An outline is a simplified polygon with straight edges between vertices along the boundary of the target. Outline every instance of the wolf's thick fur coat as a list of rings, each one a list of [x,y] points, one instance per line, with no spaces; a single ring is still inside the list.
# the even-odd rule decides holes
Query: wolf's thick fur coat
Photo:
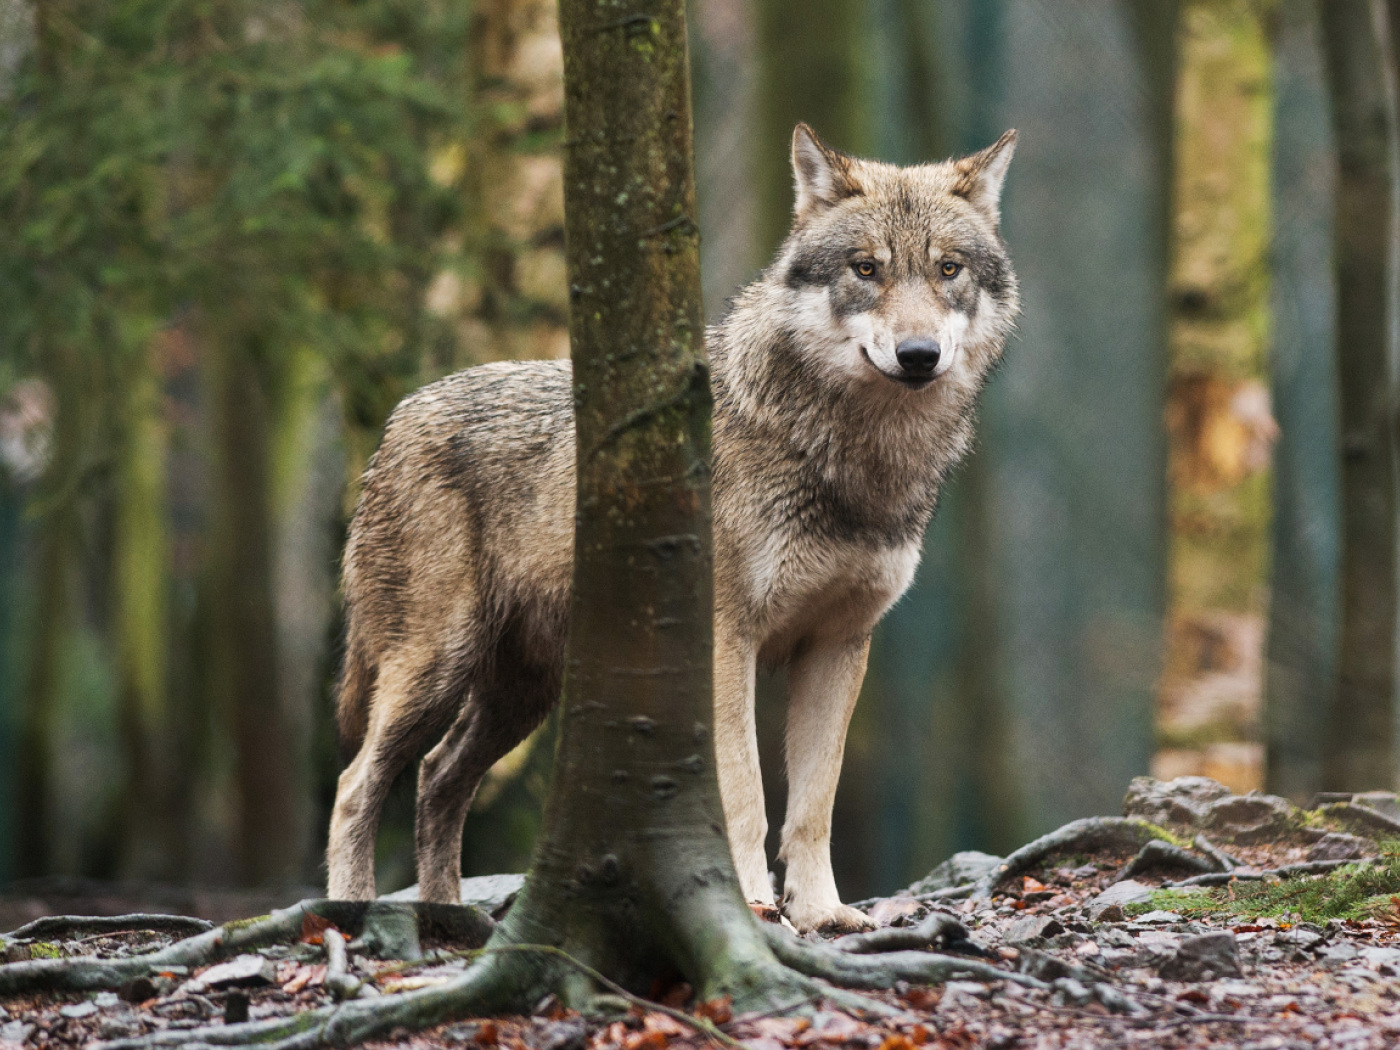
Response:
[[[830,820],[848,722],[862,681],[872,627],[910,584],[941,483],[971,445],[975,398],[999,358],[1018,309],[1017,284],[998,230],[1000,193],[1015,133],[968,159],[906,168],[860,160],[832,151],[801,125],[792,144],[797,197],[793,228],[773,264],[735,299],[727,316],[707,332],[714,395],[715,747],[722,798],[740,886],[751,900],[772,902],[753,707],[756,665],[785,666],[789,686],[787,760],[791,789],[780,854],[786,863],[784,907],[798,929],[862,927],[869,920],[840,902],[830,865]],[[419,768],[416,831],[422,899],[457,900],[464,816],[483,773],[541,722],[558,698],[572,564],[575,458],[570,365],[564,361],[488,364],[449,376],[411,395],[396,409],[367,471],[343,560],[348,644],[337,705],[342,738],[358,751],[340,779],[328,850],[330,896],[365,899],[374,895],[373,855],[379,812],[391,780],[423,746],[440,737]]]

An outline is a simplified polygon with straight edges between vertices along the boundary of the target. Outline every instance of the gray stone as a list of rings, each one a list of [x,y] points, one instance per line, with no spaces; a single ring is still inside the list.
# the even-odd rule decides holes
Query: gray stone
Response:
[[[1224,930],[1184,939],[1172,957],[1166,960],[1159,969],[1160,976],[1168,980],[1189,981],[1213,980],[1225,977],[1243,977],[1243,972],[1234,935]]]
[[[251,986],[266,986],[274,983],[276,978],[276,967],[272,961],[256,954],[245,954],[210,968],[198,976],[197,983],[209,989]]]
[[[1364,961],[1378,969],[1383,975],[1392,976],[1400,975],[1400,949],[1387,947],[1369,946],[1360,950],[1360,956]]]
[[[1337,832],[1329,832],[1310,847],[1306,856],[1307,861],[1333,861],[1359,859],[1376,854],[1377,848],[1374,841],[1360,836]]]
[[[98,1008],[91,1000],[58,1008],[60,1016],[70,1019],[82,1019],[94,1015],[98,1012]]]
[[[1353,944],[1345,941],[1324,946],[1317,953],[1324,969],[1337,969],[1352,962],[1360,957],[1359,949]]]
[[[976,882],[992,872],[1001,864],[1003,858],[976,851],[965,851],[957,853],[937,866],[925,877],[901,892],[901,896],[917,896]]]
[[[0,1043],[22,1044],[35,1029],[35,1025],[18,1020],[14,1020],[0,1026]]]
[[[1284,798],[1253,791],[1245,795],[1219,799],[1207,805],[1200,825],[1237,842],[1267,841],[1292,826],[1295,808]]]
[[[1177,912],[1161,910],[1154,910],[1135,918],[1133,923],[1144,925],[1159,925],[1179,923],[1182,917]]]
[[[99,1022],[97,1028],[97,1036],[104,1040],[112,1040],[137,1037],[143,1033],[143,1026],[137,1018],[128,1013],[114,1016],[103,1017]]]
[[[1361,804],[1395,820],[1400,820],[1400,800],[1394,792],[1372,791],[1353,795],[1352,799],[1353,803]]]
[[[1151,899],[1153,891],[1152,887],[1132,879],[1127,879],[1109,887],[1088,902],[1087,907],[1089,918],[1094,921],[1122,921],[1121,909],[1130,904],[1144,903]],[[1119,908],[1120,913],[1116,919],[1105,918],[1106,909]]]
[[[353,944],[356,949],[377,958],[410,961],[420,959],[422,955],[418,932],[418,917],[413,908],[401,902],[375,901],[367,910],[361,935]]]
[[[1208,806],[1213,802],[1230,797],[1230,790],[1219,782],[1203,777],[1193,776],[1181,777],[1165,782],[1145,776],[1134,778],[1124,799],[1123,808],[1124,816],[1141,818],[1158,824],[1173,823],[1194,826],[1202,819]]]
[[[525,881],[524,874],[495,874],[461,879],[460,887],[460,903],[468,905],[474,905],[498,920],[514,901]],[[379,900],[392,901],[418,901],[419,886],[415,884],[402,890],[382,896]]]
[[[107,1009],[119,1005],[121,1001],[119,996],[116,992],[110,991],[98,992],[91,1001],[100,1009]]]
[[[1020,944],[1057,936],[1065,931],[1063,924],[1053,917],[1041,915],[1032,915],[1019,918],[1012,922],[1003,937],[1008,944]]]

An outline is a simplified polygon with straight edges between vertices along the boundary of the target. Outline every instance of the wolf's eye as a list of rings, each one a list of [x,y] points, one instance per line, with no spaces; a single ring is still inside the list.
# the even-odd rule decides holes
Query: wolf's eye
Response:
[[[944,261],[940,266],[940,272],[944,278],[952,278],[957,276],[963,268],[961,264],[951,261]]]
[[[876,267],[875,263],[869,260],[863,260],[856,262],[853,266],[854,271],[861,279],[870,279],[874,277],[876,273]]]

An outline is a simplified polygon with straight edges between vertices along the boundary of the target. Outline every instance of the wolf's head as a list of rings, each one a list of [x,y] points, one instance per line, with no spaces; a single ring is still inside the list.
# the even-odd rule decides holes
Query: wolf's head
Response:
[[[961,390],[976,389],[999,355],[1018,309],[1017,284],[998,231],[1000,193],[1017,137],[1011,130],[985,150],[951,162],[904,167],[858,159],[829,148],[803,123],[793,133],[792,162],[796,188],[795,223],[766,282],[781,300],[784,326],[822,372],[838,380],[912,391],[948,386]]]

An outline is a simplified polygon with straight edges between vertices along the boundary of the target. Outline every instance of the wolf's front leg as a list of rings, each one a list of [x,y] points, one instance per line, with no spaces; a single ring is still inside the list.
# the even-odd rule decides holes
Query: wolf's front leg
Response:
[[[755,724],[755,654],[751,642],[717,630],[714,660],[714,726],[717,773],[732,855],[742,891],[749,902],[774,903],[765,850],[767,827]]]
[[[840,902],[830,861],[831,819],[848,726],[866,670],[869,637],[842,644],[819,643],[796,659],[790,667],[786,751],[789,782],[789,797],[780,855],[786,864],[785,887],[785,912],[794,925],[802,932],[818,929],[846,931],[871,928],[874,924],[862,913]]]

